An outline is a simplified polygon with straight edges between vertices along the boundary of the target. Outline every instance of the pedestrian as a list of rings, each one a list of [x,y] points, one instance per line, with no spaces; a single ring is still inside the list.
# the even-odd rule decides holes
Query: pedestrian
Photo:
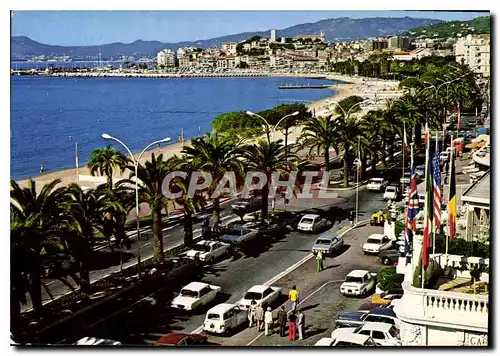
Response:
[[[323,265],[324,257],[323,259],[323,254],[321,250],[319,250],[316,256],[317,268],[317,272],[321,272],[324,268]]]
[[[289,322],[289,326],[288,337],[290,341],[295,341],[296,333],[296,324],[297,316],[295,315],[295,311],[292,311],[288,318]]]
[[[43,175],[44,173],[44,167],[42,164],[40,167],[40,175]]]
[[[269,332],[270,329],[272,334],[273,332],[273,317],[271,309],[271,307],[267,307],[267,311],[266,311],[264,316],[265,328],[265,335],[268,336],[270,335]]]
[[[287,314],[285,311],[285,307],[283,306],[282,305],[280,309],[277,313],[277,320],[279,327],[280,332],[280,336],[283,337],[285,336],[285,331],[287,320]]]
[[[264,326],[264,309],[261,303],[257,307],[256,311],[256,315],[257,325],[258,331],[262,331],[262,330]]]
[[[298,315],[297,316],[296,327],[298,331],[299,339],[299,340],[303,340],[304,338],[305,319],[305,315],[303,313],[302,309],[299,309]]]
[[[292,303],[291,310],[294,311],[296,310],[296,307],[299,301],[299,293],[296,289],[296,288],[295,284],[289,292],[289,299],[291,302]]]
[[[257,304],[255,300],[252,300],[248,311],[249,327],[253,327],[253,324],[256,320],[256,312]]]

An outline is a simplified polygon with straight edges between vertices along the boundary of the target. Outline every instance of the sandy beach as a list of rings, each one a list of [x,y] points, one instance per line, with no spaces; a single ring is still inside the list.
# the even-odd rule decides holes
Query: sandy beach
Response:
[[[315,102],[309,105],[309,109],[314,111],[317,116],[329,115],[334,108],[334,103],[352,95],[358,95],[367,99],[374,98],[396,97],[402,94],[397,88],[397,82],[376,80],[367,80],[363,78],[341,76],[337,75],[329,75],[328,79],[344,81],[343,83],[332,85],[331,89],[335,90],[335,93],[324,99]],[[47,173],[33,178],[37,185],[37,191],[40,191],[44,184],[48,183],[55,179],[59,178],[61,181],[60,185],[64,186],[73,183],[79,183],[82,187],[87,188],[93,187],[105,181],[105,177],[91,177],[88,169],[85,165],[78,168],[78,176],[75,168],[68,169]],[[153,149],[144,153],[141,159],[141,163],[151,159],[153,152],[156,156],[162,154],[167,158],[180,154],[182,150],[183,145],[189,145],[191,141],[184,141],[184,143],[178,142],[162,147]],[[295,142],[301,133],[301,127],[296,127],[290,130],[288,139],[290,143]],[[113,173],[115,180],[129,177],[130,172],[127,170],[122,173],[118,172]],[[284,139],[284,134],[278,130],[273,137],[276,139]],[[22,186],[26,186],[30,179],[25,179],[16,181]],[[367,106],[364,111],[370,109],[372,106]]]

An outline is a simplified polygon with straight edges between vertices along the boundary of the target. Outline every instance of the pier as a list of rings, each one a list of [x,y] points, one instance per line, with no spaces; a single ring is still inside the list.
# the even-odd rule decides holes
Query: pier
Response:
[[[280,84],[279,89],[323,89],[331,87],[331,85],[316,85],[305,84],[301,85],[281,85]]]

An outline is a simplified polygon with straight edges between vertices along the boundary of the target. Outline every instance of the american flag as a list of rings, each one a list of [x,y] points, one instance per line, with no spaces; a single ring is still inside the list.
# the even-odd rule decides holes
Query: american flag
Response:
[[[436,152],[434,156],[433,163],[433,208],[434,206],[433,213],[434,217],[433,218],[435,226],[439,231],[441,227],[441,186],[440,165],[440,161],[439,154]]]
[[[419,211],[419,206],[417,188],[417,177],[413,166],[411,170],[410,181],[410,188],[408,204],[408,222],[410,226],[412,232],[415,233],[416,231],[416,221],[415,219]]]

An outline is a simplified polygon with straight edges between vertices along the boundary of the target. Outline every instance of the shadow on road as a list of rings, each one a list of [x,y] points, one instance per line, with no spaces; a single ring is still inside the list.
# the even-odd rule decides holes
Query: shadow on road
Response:
[[[329,329],[325,328],[321,328],[305,326],[305,338],[307,338],[323,333]]]
[[[106,251],[94,251],[91,258],[89,262],[89,270],[100,270],[108,268],[115,266],[120,265],[120,250],[115,250],[114,252]],[[133,254],[128,252],[123,252],[122,257],[123,263],[125,263],[135,257]]]
[[[300,309],[303,311],[305,311],[316,308],[318,305],[319,307],[319,303],[317,303],[315,304],[310,305],[303,307],[301,305]]]
[[[351,246],[350,244],[346,244],[344,243],[340,248],[333,253],[331,257],[334,258],[339,256],[346,252]]]

